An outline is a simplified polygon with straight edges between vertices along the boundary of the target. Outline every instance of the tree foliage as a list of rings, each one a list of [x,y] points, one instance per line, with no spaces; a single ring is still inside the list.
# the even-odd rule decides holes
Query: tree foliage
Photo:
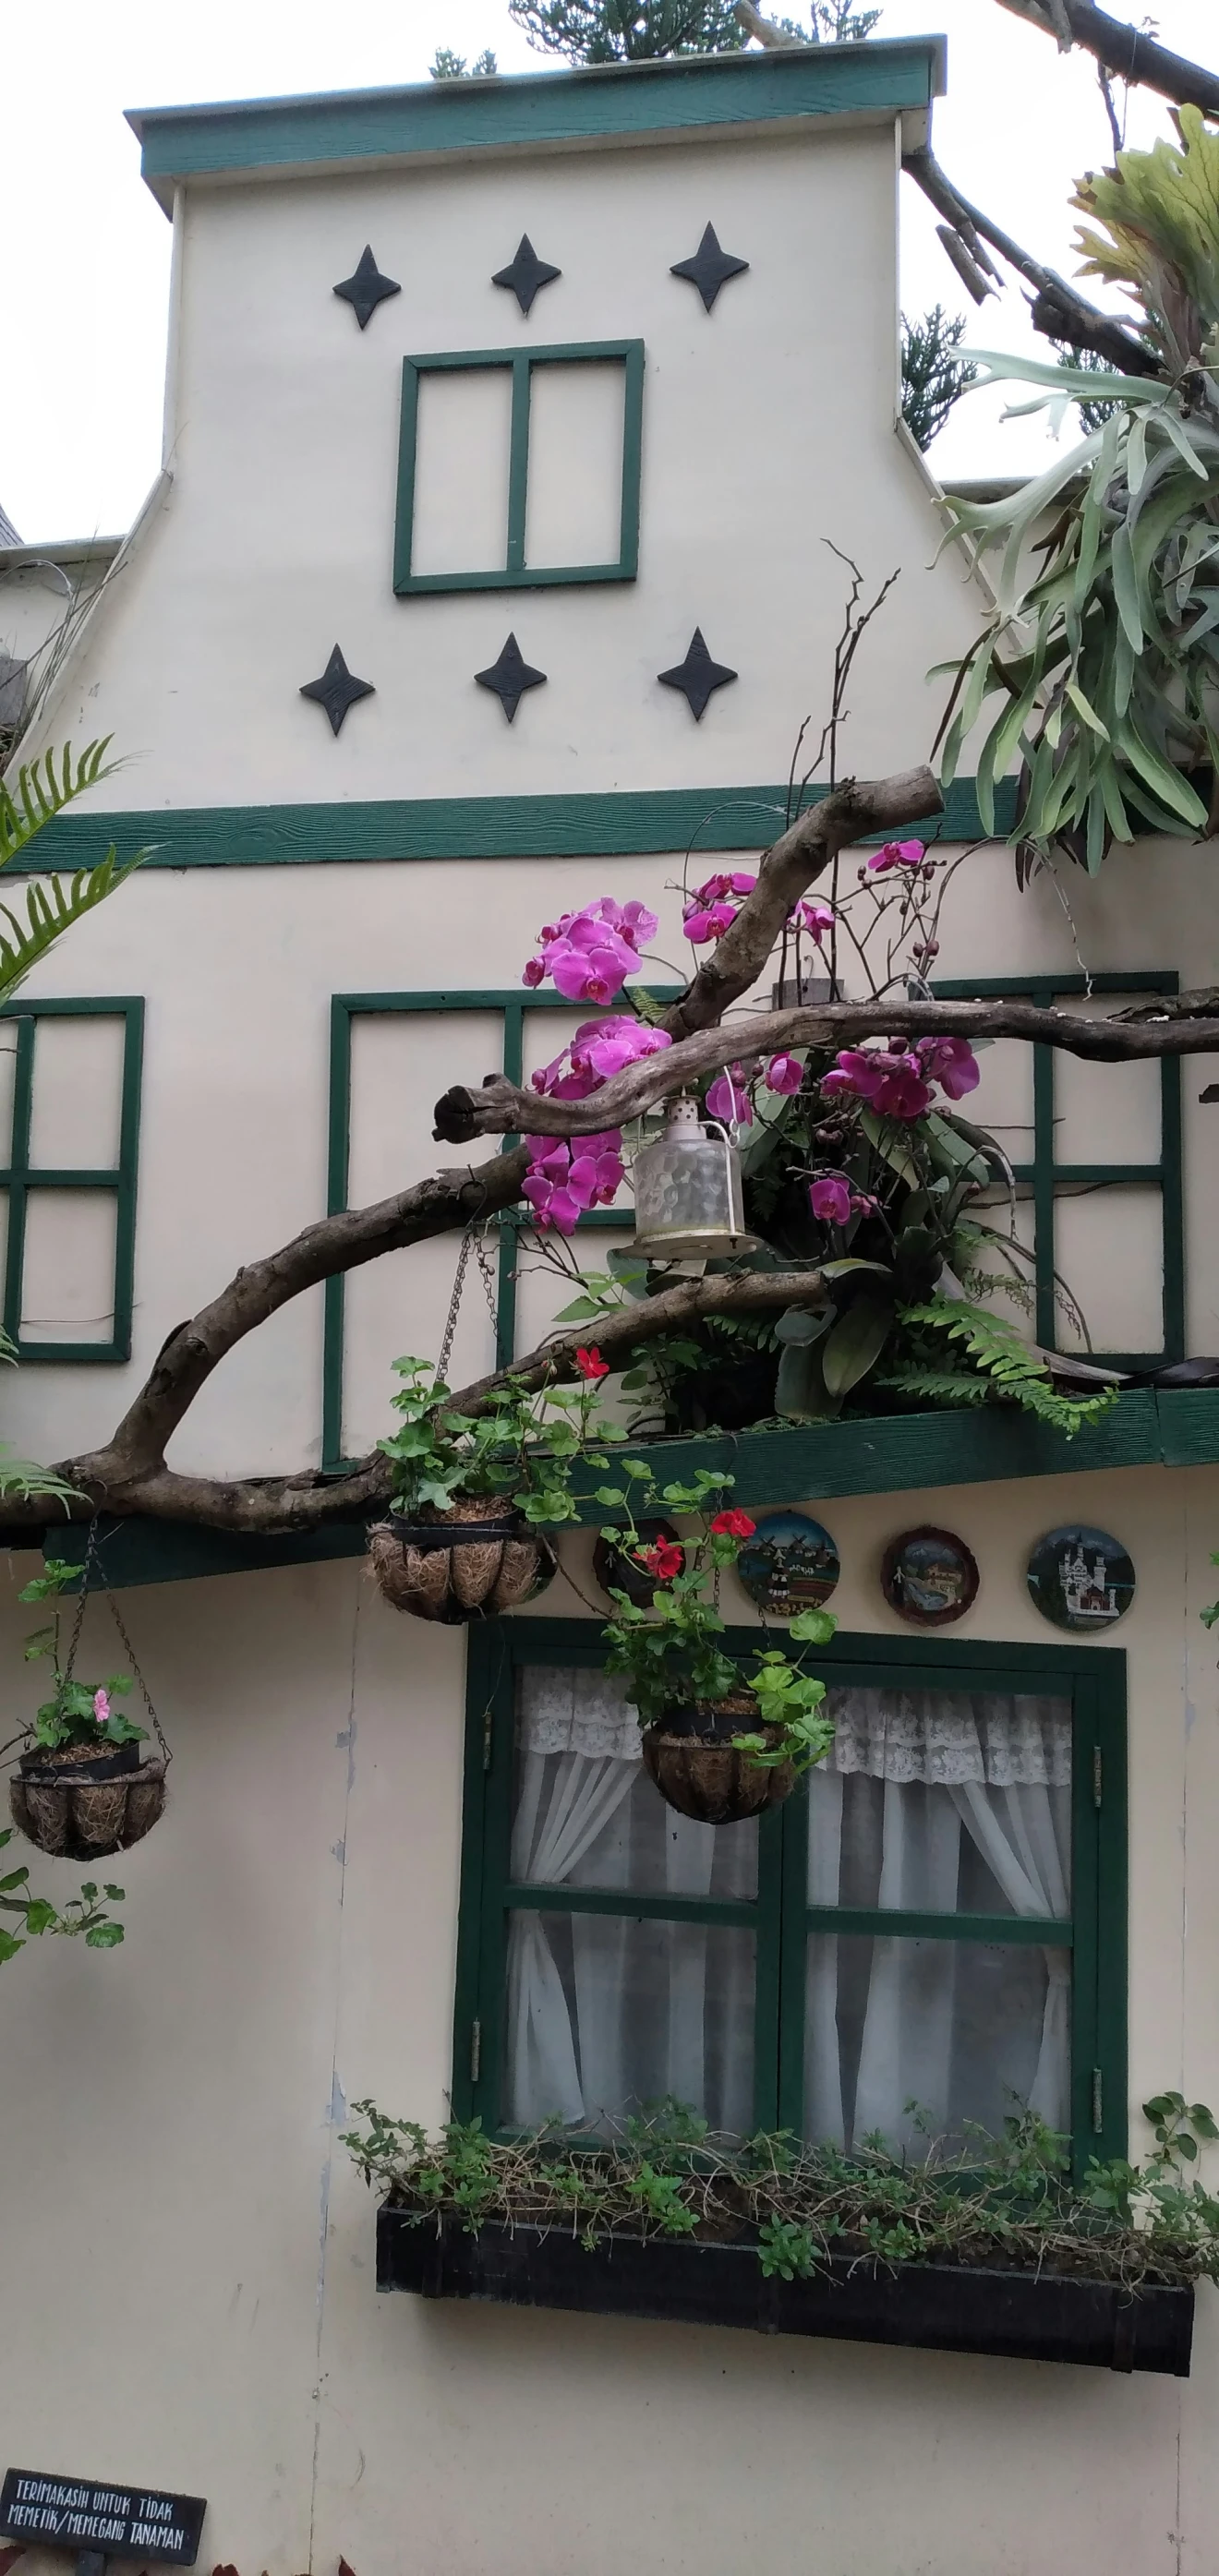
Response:
[[[925,451],[941,430],[958,398],[976,378],[977,366],[957,354],[966,328],[964,317],[948,315],[939,302],[920,318],[901,317],[902,411],[904,420],[921,451]]]
[[[498,73],[497,56],[488,48],[470,61],[448,48],[439,47],[430,68],[430,77],[436,81],[489,77]]]
[[[509,15],[538,49],[559,54],[574,65],[591,65],[665,58],[677,55],[739,51],[746,41],[735,15],[734,0],[509,0]]]

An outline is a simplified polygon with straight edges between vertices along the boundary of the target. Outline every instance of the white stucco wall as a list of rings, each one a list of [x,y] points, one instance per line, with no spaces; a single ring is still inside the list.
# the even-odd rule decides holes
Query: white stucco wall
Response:
[[[351,2100],[369,2094],[399,2115],[442,2118],[449,2067],[461,1789],[462,1635],[395,1617],[351,1565],[139,1590],[123,1606],[175,1752],[170,1809],[146,1843],[123,1859],[127,1944],[104,1958],[46,1946],[4,1971],[0,2010],[6,2070],[0,2125],[7,2184],[0,2224],[6,2322],[0,2388],[8,2457],[113,2475],[136,2471],[211,2498],[201,2562],[286,2575],[346,2558],[359,2576],[608,2576],[627,2559],[653,2576],[734,2576],[758,2554],[857,2576],[1058,2576],[1206,2576],[1216,2501],[1212,2417],[1219,2362],[1219,2315],[1203,2286],[1191,2382],[553,2314],[450,2308],[374,2291],[374,2208],[337,2141]],[[845,1563],[836,1606],[852,1631],[895,1630],[877,1589],[878,1558],[893,1531],[924,1518],[962,1531],[979,1558],[983,1588],[956,1636],[1046,1641],[1022,1586],[1026,1548],[1047,1527],[1080,1515],[1120,1534],[1138,1565],[1137,1600],[1111,1644],[1128,1657],[1131,1746],[1131,2105],[1165,2084],[1219,2102],[1219,2028],[1210,1960],[1219,1924],[1210,1849],[1219,1767],[1216,1659],[1195,1615],[1211,1591],[1219,1473],[1142,1472],[817,1503]],[[2,1605],[8,1670],[27,1617],[13,1602]],[[62,1893],[75,1871],[40,1860],[33,1875]],[[557,1583],[544,1607],[580,1617],[581,1602]],[[564,1541],[580,1567],[589,1538]]]

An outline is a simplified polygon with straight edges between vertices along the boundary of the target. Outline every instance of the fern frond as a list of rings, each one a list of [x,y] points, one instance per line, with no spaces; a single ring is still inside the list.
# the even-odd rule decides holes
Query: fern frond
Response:
[[[121,866],[113,844],[101,860],[64,881],[55,875],[33,882],[27,893],[25,922],[5,903],[0,902],[0,917],[9,928],[0,931],[0,1000],[7,999],[64,933],[116,891],[149,854],[142,850]]]
[[[906,1327],[922,1327],[946,1334],[950,1343],[961,1345],[998,1399],[1014,1403],[1072,1439],[1080,1428],[1103,1417],[1115,1403],[1118,1389],[1109,1387],[1094,1397],[1068,1399],[1054,1390],[1045,1361],[1025,1346],[1010,1321],[960,1299],[935,1298],[900,1310],[900,1320]]]
[[[83,1498],[78,1491],[47,1467],[12,1455],[7,1443],[0,1442],[0,1500],[14,1494],[24,1500],[44,1497],[65,1503]]]
[[[37,833],[53,820],[67,805],[114,770],[119,764],[104,761],[112,736],[92,741],[74,760],[70,742],[58,755],[51,749],[18,770],[15,792],[0,782],[0,867],[6,866],[22,854]]]
[[[986,1377],[965,1371],[938,1371],[930,1367],[901,1363],[875,1378],[875,1384],[912,1396],[925,1403],[977,1406],[991,1400],[992,1390]]]

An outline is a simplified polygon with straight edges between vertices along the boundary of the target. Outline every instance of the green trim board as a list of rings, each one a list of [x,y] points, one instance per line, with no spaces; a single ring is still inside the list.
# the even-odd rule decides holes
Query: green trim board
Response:
[[[1151,1353],[1097,1351],[1096,1356],[1120,1367],[1153,1370],[1185,1356],[1185,1294],[1181,1059],[1167,1056],[1160,1060],[1160,1155],[1142,1164],[1111,1157],[1084,1162],[1059,1161],[1055,1141],[1058,1072],[1055,1049],[1038,1045],[1033,1048],[1033,1160],[1012,1165],[1017,1183],[1031,1186],[1034,1223],[1035,1328],[1037,1341],[1047,1349],[1058,1349],[1057,1207],[1061,1191],[1136,1186],[1155,1189],[1161,1199],[1162,1347]],[[1084,995],[1177,994],[1180,976],[1171,969],[1096,974],[936,980],[933,990],[940,1000],[998,997],[1027,999],[1046,1009],[1059,999]]]
[[[403,362],[393,581],[398,596],[437,592],[507,590],[635,580],[638,566],[644,343],[634,339],[405,356]],[[533,372],[540,367],[614,363],[621,367],[623,403],[618,555],[615,561],[575,566],[531,566],[525,561],[530,472],[530,430]],[[429,374],[473,373],[490,369],[511,376],[507,511],[503,565],[479,571],[417,573],[412,570],[421,379]]]
[[[328,1093],[328,1157],[327,1214],[344,1213],[349,1200],[352,1020],[357,1017],[469,1012],[497,1012],[502,1018],[502,1071],[518,1087],[524,1081],[524,1023],[526,1014],[578,1008],[559,994],[518,987],[434,992],[343,994],[332,996]],[[327,1279],[324,1296],[322,1415],[322,1463],[324,1472],[341,1473],[344,1465],[343,1408],[345,1277]],[[516,1205],[497,1214],[497,1259],[496,1367],[503,1367],[516,1353],[516,1263],[519,1232],[532,1221],[528,1209]],[[631,1223],[630,1211],[594,1210],[580,1220],[579,1231]],[[662,1001],[678,998],[679,986],[648,986]],[[516,1138],[501,1139],[501,1151],[512,1151]]]
[[[7,1161],[0,1169],[0,1187],[7,1199],[7,1244],[2,1324],[19,1359],[26,1365],[123,1363],[131,1358],[135,1231],[145,1002],[139,997],[92,997],[75,999],[16,1000],[0,1006],[0,1018],[16,1021],[16,1036],[12,1120]],[[30,1196],[44,1190],[103,1192],[115,1202],[115,1242],[112,1299],[113,1328],[109,1341],[22,1339],[20,1327],[23,1302],[27,1220]],[[99,1017],[123,1021],[118,1166],[102,1168],[34,1166],[29,1159],[36,1076],[36,1031],[39,1021]]]
[[[129,111],[127,120],[142,144],[142,176],[168,212],[175,182],[436,157],[448,153],[532,151],[678,136],[786,123],[812,126],[835,115],[884,121],[910,112],[926,114],[945,85],[945,39],[933,36],[783,52],[700,57],[406,87]]]
[[[1087,1474],[1148,1467],[1219,1466],[1219,1391],[1143,1391],[1123,1394],[1105,1424],[1081,1431],[1072,1442],[1005,1407],[971,1415],[942,1409],[784,1430],[642,1444],[637,1451],[660,1479],[702,1468],[735,1476],[734,1500],[747,1507],[793,1504],[863,1493],[892,1494],[994,1481],[1014,1482],[1071,1472]],[[111,1522],[101,1519],[107,1579],[116,1588],[363,1554],[364,1520],[337,1523],[289,1537],[254,1537],[136,1516]],[[46,1553],[83,1564],[87,1526],[58,1520],[45,1533]],[[27,1548],[40,1544],[40,1533],[22,1531],[6,1540],[0,1523],[0,1545]],[[598,1526],[604,1515],[588,1492],[580,1510],[582,1523]]]
[[[10,874],[27,874],[92,865],[113,845],[123,861],[147,849],[146,868],[261,866],[558,857],[607,857],[765,848],[785,828],[790,790],[782,783],[532,796],[490,796],[69,813],[56,819],[39,839],[39,855],[11,862]],[[953,843],[984,839],[973,780],[965,778],[946,790],[944,814],[934,820],[934,838]],[[1014,782],[1007,781],[997,791],[997,831],[1006,834],[1014,812]],[[827,789],[813,787],[806,803],[818,803]]]
[[[528,1664],[601,1666],[600,1637],[587,1623],[529,1617],[469,1631],[464,1814],[455,2005],[452,2099],[454,2114],[499,2135],[508,1926],[515,1910],[751,1929],[755,1942],[755,2123],[759,2129],[803,2129],[806,1953],[810,1933],[1054,1946],[1070,1951],[1072,1976],[1071,2123],[1077,2172],[1091,2155],[1121,2156],[1126,2150],[1127,1867],[1125,1657],[1121,1650],[840,1633],[817,1657],[827,1680],[880,1689],[896,1682],[944,1691],[1051,1691],[1070,1698],[1073,1712],[1072,1915],[1068,1920],[813,1906],[807,1900],[807,1784],[759,1821],[757,1898],[722,1899],[514,1882],[509,1872],[516,1671]],[[734,1628],[724,1642],[742,1660],[757,1650],[758,1632]]]

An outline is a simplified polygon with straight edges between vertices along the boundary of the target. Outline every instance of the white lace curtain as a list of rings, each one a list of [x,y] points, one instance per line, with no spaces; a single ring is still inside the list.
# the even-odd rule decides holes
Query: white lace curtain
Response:
[[[830,1693],[836,1744],[810,1783],[809,1904],[1054,1918],[1069,1915],[1070,1715],[1068,1702],[1031,1695],[844,1690]],[[1065,2125],[1069,2060],[1069,1953],[1057,1947],[841,1934],[830,1928],[809,1937],[804,2120],[809,2134],[849,2144],[873,2130],[915,2143],[912,2099],[935,2134],[957,2136],[970,2118],[994,2128],[1018,2095],[1054,2125]],[[749,1928],[536,1909],[514,1915],[508,1950],[506,2118],[513,2123],[607,2120],[667,2093],[698,2107],[717,2128],[752,2127],[754,1938]],[[531,1667],[521,1677],[511,1869],[517,1883],[750,1899],[756,1891],[757,1826],[702,1827],[669,1811],[641,1770],[635,1717],[616,1686],[595,1669]]]

